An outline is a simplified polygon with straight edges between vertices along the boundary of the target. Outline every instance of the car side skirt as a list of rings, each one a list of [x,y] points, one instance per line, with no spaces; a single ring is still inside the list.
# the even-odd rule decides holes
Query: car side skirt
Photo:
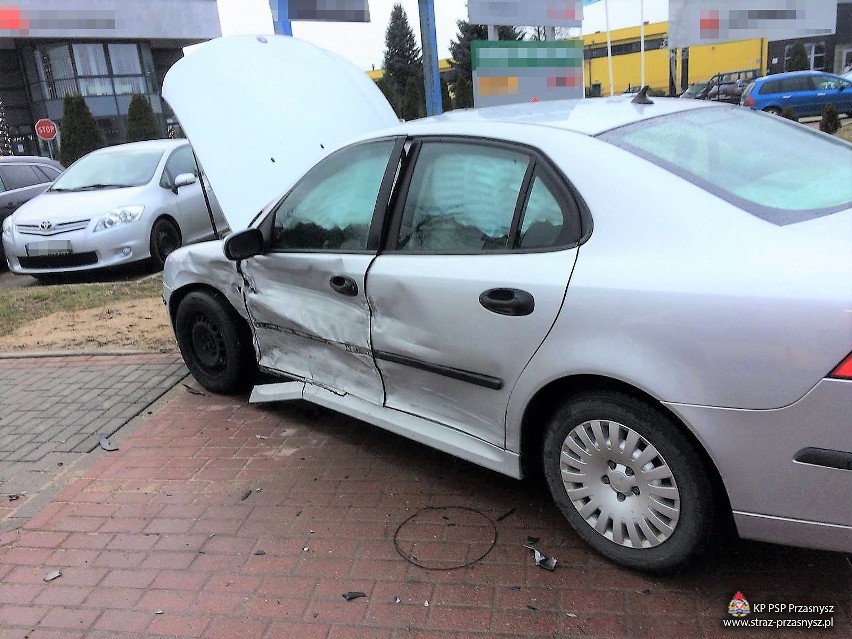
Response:
[[[734,518],[738,533],[743,538],[773,543],[832,551],[847,552],[852,548],[852,527],[848,526],[764,515],[744,512],[734,511]]]
[[[290,382],[281,384],[255,385],[251,401],[255,403],[301,399],[350,416],[462,459],[517,479],[522,478],[520,456],[450,427],[397,410],[377,405],[350,394],[339,394],[310,383]]]

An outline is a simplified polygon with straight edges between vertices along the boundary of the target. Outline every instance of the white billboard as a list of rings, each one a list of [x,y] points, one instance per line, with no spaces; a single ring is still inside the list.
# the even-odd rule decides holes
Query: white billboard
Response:
[[[488,25],[578,27],[582,26],[583,4],[582,0],[468,0],[469,22],[473,24]]]
[[[764,38],[771,41],[814,36],[834,33],[836,29],[837,3],[833,0],[669,0],[669,47],[674,48],[748,39]]]

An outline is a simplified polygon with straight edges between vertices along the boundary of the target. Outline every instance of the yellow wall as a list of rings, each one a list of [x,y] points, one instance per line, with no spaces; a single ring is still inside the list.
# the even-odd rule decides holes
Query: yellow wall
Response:
[[[762,75],[766,72],[767,41],[758,39],[748,40],[711,45],[689,47],[688,79],[690,83],[707,80],[717,73],[744,69],[759,68]],[[645,51],[645,83],[653,88],[667,92],[669,84],[669,50],[656,47]],[[614,93],[621,93],[630,86],[640,85],[640,61],[641,53],[612,55]],[[609,75],[606,56],[584,61],[584,84],[589,87],[591,71],[591,83],[600,83],[603,95],[609,95]],[[639,42],[640,31],[638,26],[611,31],[612,46]],[[645,41],[665,37],[668,26],[666,22],[645,25]],[[606,33],[600,32],[583,36],[584,47],[606,48]],[[680,52],[678,50],[676,78],[680,81],[681,67]]]

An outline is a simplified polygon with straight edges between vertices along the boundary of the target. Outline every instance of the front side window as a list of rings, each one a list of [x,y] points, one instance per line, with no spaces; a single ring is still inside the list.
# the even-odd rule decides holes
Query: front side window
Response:
[[[172,188],[178,175],[190,173],[197,177],[198,173],[191,147],[187,145],[180,148],[174,151],[167,161],[160,181],[160,185],[165,188]]]
[[[394,249],[409,252],[472,253],[509,248],[510,232],[522,185],[530,159],[527,154],[502,148],[467,143],[445,142],[424,142],[419,152],[403,212],[400,229]]]
[[[635,154],[687,180],[760,218],[780,225],[798,222],[849,208],[852,204],[852,153],[846,143],[779,118],[738,109],[706,109],[687,111],[649,119],[602,133],[599,138]],[[790,162],[789,158],[807,158],[808,162]]]
[[[272,250],[317,250],[362,251],[367,249],[369,231],[384,175],[395,144],[393,140],[358,145],[344,149],[327,158],[311,169],[273,211],[274,218]]]

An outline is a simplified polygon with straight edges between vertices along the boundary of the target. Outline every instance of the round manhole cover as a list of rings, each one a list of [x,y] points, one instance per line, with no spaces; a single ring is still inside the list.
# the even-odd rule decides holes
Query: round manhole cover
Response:
[[[397,552],[412,564],[431,570],[451,570],[469,566],[485,557],[495,546],[497,539],[497,529],[495,523],[485,514],[470,508],[451,506],[447,507],[429,507],[421,509],[402,523],[395,533],[394,541]]]

